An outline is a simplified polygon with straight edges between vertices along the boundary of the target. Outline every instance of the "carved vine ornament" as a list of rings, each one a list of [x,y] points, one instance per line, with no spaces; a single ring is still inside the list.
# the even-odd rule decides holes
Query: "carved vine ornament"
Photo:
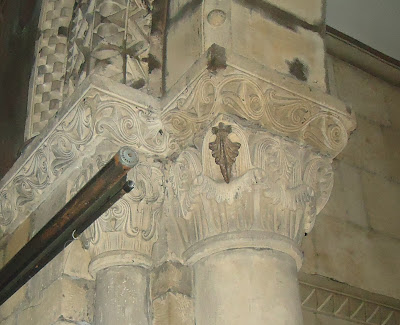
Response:
[[[263,80],[236,72],[229,75],[210,75],[206,72],[187,86],[189,90],[161,110],[131,103],[96,87],[92,89],[65,114],[14,174],[0,189],[0,223],[4,230],[21,216],[35,209],[43,196],[54,188],[62,175],[71,175],[71,167],[82,161],[82,156],[91,161],[91,173],[96,170],[93,154],[87,154],[89,148],[95,148],[105,141],[109,144],[110,152],[123,145],[129,145],[139,152],[143,162],[134,169],[138,189],[103,215],[87,233],[87,244],[96,245],[107,236],[105,247],[121,240],[111,236],[119,232],[130,238],[140,238],[140,242],[125,242],[148,254],[157,237],[156,222],[164,214],[174,216],[181,237],[187,247],[198,241],[218,234],[246,230],[269,231],[281,234],[297,242],[312,228],[316,214],[325,205],[332,187],[331,159],[343,149],[353,122],[346,114],[311,101]],[[85,183],[89,175],[76,175],[71,194]],[[164,190],[173,198],[166,209]],[[165,161],[163,168],[159,161]],[[148,243],[141,248],[143,241]]]

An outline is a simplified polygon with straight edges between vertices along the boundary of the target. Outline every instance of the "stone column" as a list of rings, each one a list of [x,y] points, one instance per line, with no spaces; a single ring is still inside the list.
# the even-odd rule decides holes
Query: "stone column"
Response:
[[[203,109],[204,116],[195,117],[186,111],[171,110],[169,118],[172,122],[170,132],[183,137],[186,130],[198,130],[196,136],[190,139],[195,144],[182,151],[170,171],[171,190],[177,199],[173,216],[183,245],[181,256],[185,263],[194,267],[195,320],[197,325],[233,325],[250,324],[303,325],[296,271],[301,267],[302,257],[300,246],[302,239],[312,228],[317,214],[328,200],[333,184],[332,159],[347,142],[348,130],[352,128],[352,120],[345,112],[319,104],[315,101],[304,98],[300,86],[296,94],[278,85],[227,69],[214,75],[204,74],[185,98],[190,98],[190,106],[194,103]],[[208,125],[205,117],[215,115],[215,119]],[[186,108],[183,97],[180,106]]]
[[[171,0],[167,16],[169,20],[166,28],[164,86],[171,99],[163,108],[162,121],[178,149],[170,170],[170,189],[176,200],[170,210],[171,226],[168,231],[174,233],[169,243],[186,264],[193,266],[194,274],[195,321],[197,325],[243,325],[299,325],[303,323],[297,281],[297,270],[301,267],[302,257],[300,246],[304,234],[311,231],[316,215],[328,200],[333,182],[331,161],[346,145],[349,132],[354,129],[354,120],[344,105],[326,94],[323,34],[324,27],[323,1],[274,1],[229,0],[197,2],[183,2]],[[178,237],[182,248],[176,243]]]
[[[121,199],[89,227],[84,233],[82,239],[91,256],[89,271],[95,280],[95,301],[94,324],[99,325],[123,324],[130,325],[150,325],[149,304],[150,300],[149,293],[150,271],[153,265],[152,254],[153,246],[158,237],[157,224],[163,199],[163,192],[162,187],[163,177],[159,166],[141,154],[139,162],[127,176],[135,182],[135,189]],[[97,169],[92,164],[83,169],[81,177],[78,177],[78,181],[85,183],[86,178],[90,178],[87,172]],[[97,164],[107,160],[101,155],[97,159]]]

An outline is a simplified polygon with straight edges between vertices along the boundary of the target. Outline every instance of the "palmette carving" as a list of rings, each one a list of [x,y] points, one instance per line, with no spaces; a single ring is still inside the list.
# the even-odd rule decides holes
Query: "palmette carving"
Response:
[[[212,127],[212,131],[216,136],[215,141],[209,143],[209,147],[212,152],[212,155],[215,159],[216,164],[220,166],[221,172],[226,183],[229,183],[232,176],[232,166],[235,160],[239,153],[240,143],[233,142],[227,137],[232,131],[231,126],[221,123],[216,127]]]

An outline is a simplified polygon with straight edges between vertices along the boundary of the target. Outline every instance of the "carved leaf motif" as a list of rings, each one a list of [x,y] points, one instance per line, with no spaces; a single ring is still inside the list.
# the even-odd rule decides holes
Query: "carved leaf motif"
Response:
[[[218,127],[213,127],[212,131],[216,136],[216,140],[210,143],[209,147],[212,152],[212,155],[215,159],[216,164],[220,166],[220,170],[226,183],[229,183],[232,176],[232,167],[239,153],[239,149],[241,144],[236,142],[232,142],[227,136],[233,131],[230,125],[226,125],[223,123],[219,123]]]

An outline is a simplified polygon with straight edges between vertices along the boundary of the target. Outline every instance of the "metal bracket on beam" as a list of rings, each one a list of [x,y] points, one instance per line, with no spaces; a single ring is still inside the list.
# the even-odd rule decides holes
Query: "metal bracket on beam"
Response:
[[[0,306],[48,263],[70,243],[73,236],[78,236],[120,198],[126,193],[130,192],[134,187],[133,181],[127,181],[127,172],[138,163],[138,156],[135,151],[127,147],[123,147],[68,203],[33,237],[27,243],[0,271]]]

